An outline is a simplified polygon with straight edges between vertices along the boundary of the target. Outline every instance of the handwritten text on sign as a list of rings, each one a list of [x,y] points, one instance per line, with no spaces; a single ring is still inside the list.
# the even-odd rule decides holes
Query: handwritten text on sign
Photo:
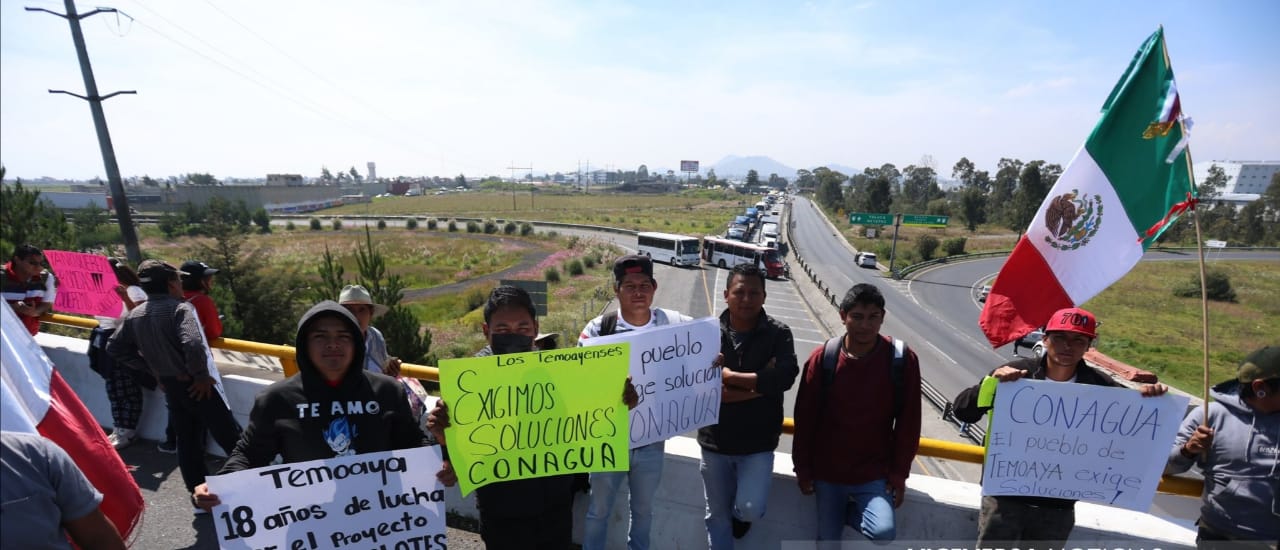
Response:
[[[210,491],[218,495],[222,503],[212,510],[220,548],[296,550],[368,548],[381,549],[446,549],[444,490],[435,477],[442,465],[440,447],[435,446],[270,466],[207,478]]]
[[[122,313],[122,302],[115,290],[119,283],[106,257],[94,254],[52,250],[46,250],[44,253],[59,283],[54,307],[57,311],[116,318]]]
[[[626,343],[590,348],[576,348],[440,361],[441,394],[449,408],[450,425],[445,434],[462,495],[494,482],[576,473],[628,470],[627,410],[622,398],[630,353]]]
[[[1086,501],[1142,511],[1148,510],[1175,434],[1189,398],[1171,395],[1144,399],[1136,390],[1047,381],[1022,380],[998,384],[984,470],[983,495],[1037,496]]]
[[[658,327],[640,332],[630,332],[594,338],[585,342],[591,346],[627,340],[631,345],[630,375],[640,399],[638,406],[631,411],[630,435],[631,449],[664,440],[685,432],[718,423],[722,387],[721,368],[712,364],[720,350],[720,328],[717,319],[709,317],[676,325]]]

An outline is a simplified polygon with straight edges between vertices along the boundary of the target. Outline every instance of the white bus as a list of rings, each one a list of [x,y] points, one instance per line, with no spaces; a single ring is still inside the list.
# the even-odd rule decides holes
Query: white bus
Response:
[[[699,240],[695,237],[655,232],[642,232],[637,234],[638,242],[638,253],[649,257],[654,261],[667,263],[673,266],[695,266],[699,264]]]
[[[778,250],[760,245],[709,236],[703,238],[702,258],[704,262],[724,268],[730,268],[741,263],[753,263],[765,270],[768,278],[779,278],[785,275],[785,268]]]

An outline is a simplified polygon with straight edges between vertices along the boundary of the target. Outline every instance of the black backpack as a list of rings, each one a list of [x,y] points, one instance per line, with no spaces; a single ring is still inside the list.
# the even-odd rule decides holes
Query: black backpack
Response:
[[[893,342],[894,348],[894,357],[891,363],[890,372],[893,389],[893,416],[896,422],[901,413],[903,406],[903,372],[909,347],[901,340],[895,338]],[[825,411],[828,391],[834,380],[837,358],[844,335],[842,334],[828,339],[824,345],[822,365],[823,373],[821,385],[821,406],[820,410]]]

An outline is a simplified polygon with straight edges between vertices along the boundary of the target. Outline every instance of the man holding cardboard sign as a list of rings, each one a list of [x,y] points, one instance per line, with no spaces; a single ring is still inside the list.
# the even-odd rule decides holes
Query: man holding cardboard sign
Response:
[[[998,367],[988,377],[1003,383],[1026,378],[1059,382],[1106,386],[1115,386],[1110,380],[1087,366],[1083,358],[1096,336],[1098,322],[1093,314],[1080,308],[1066,308],[1054,313],[1045,326],[1045,354],[1039,359],[1019,359]],[[988,496],[983,497],[979,518],[978,546],[990,546],[994,543],[1009,543],[1025,541],[1043,542],[1047,547],[1063,547],[1074,525],[1074,511],[1075,499],[1040,496]],[[954,417],[965,422],[976,422],[992,409],[993,385],[980,383],[962,391],[954,400]],[[1140,389],[1143,396],[1162,396],[1168,389],[1164,384],[1147,384]]]

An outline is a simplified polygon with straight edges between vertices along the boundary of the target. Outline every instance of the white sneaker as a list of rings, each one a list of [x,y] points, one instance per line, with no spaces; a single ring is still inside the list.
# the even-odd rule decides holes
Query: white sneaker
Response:
[[[116,450],[124,449],[133,443],[137,437],[136,431],[123,428],[117,428],[113,433],[108,436],[108,440]]]

